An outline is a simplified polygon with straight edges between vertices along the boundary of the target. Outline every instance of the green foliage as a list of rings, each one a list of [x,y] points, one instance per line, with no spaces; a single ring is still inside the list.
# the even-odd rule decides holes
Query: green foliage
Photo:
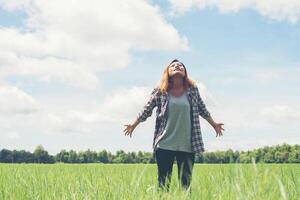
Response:
[[[126,152],[123,150],[119,150],[114,154],[105,150],[97,152],[89,149],[85,151],[81,151],[77,152],[73,150],[68,151],[63,149],[54,156],[49,155],[47,151],[40,145],[36,147],[33,153],[28,152],[23,150],[19,151],[15,150],[11,151],[3,148],[0,152],[0,162],[7,163],[52,163],[56,162],[69,163],[156,163],[152,152],[144,152],[140,151],[136,152]],[[196,154],[195,161],[197,163],[251,163],[253,158],[255,163],[300,163],[300,145],[290,145],[283,143],[282,145],[268,146],[262,148],[246,151],[234,151],[231,149],[225,151],[205,152],[200,154]]]
[[[38,145],[34,151],[34,161],[38,163],[54,163],[54,161],[53,157],[49,155],[47,151],[41,146],[43,145]]]

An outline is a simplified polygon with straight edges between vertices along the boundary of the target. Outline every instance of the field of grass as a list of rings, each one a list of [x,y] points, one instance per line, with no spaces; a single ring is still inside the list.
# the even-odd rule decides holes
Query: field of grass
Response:
[[[300,164],[195,164],[193,174],[191,190],[191,194],[180,188],[177,179],[177,168],[174,164],[171,186],[169,192],[162,192],[157,189],[157,168],[155,164],[0,164],[0,199],[111,199],[173,199],[247,199],[251,200],[256,199],[269,200],[284,199],[300,199]]]

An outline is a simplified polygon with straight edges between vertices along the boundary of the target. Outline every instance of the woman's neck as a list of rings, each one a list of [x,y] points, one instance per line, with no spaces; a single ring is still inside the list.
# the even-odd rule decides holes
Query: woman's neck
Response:
[[[183,78],[179,76],[174,76],[172,79],[172,89],[179,89],[183,88]]]

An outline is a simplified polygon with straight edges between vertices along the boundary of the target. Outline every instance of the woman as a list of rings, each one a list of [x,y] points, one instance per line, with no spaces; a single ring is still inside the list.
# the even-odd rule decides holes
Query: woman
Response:
[[[158,181],[160,188],[166,188],[168,191],[171,178],[174,159],[176,158],[178,167],[178,177],[181,184],[185,189],[189,189],[191,181],[193,168],[195,157],[195,153],[200,153],[204,152],[204,147],[201,134],[199,115],[206,119],[216,131],[216,136],[222,136],[223,123],[215,123],[200,96],[199,91],[194,81],[189,78],[185,67],[183,63],[177,60],[173,60],[165,69],[158,87],[156,87],[152,90],[150,99],[139,114],[135,122],[126,126],[124,130],[125,134],[131,137],[133,131],[139,123],[145,121],[152,113],[153,108],[157,106],[156,114],[155,129],[153,143],[153,153],[156,158],[158,169]]]

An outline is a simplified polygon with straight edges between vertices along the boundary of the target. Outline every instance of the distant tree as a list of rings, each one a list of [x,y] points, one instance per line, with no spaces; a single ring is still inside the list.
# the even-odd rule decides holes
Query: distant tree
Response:
[[[61,162],[68,163],[69,161],[69,153],[64,149],[62,150],[57,154],[56,154],[55,158],[56,156],[56,161]]]
[[[135,152],[128,152],[128,156],[130,161],[130,163],[137,163],[137,156]]]
[[[114,155],[110,152],[107,153],[108,159],[108,163],[112,163],[114,158]]]
[[[201,154],[197,154],[195,157],[195,163],[203,163],[204,161],[204,156],[202,152]]]
[[[256,157],[255,161],[256,163],[260,163],[263,162],[263,152],[261,148],[254,150],[255,152]]]
[[[155,163],[155,161],[153,157],[153,154],[149,152],[145,152],[144,155],[144,159],[141,161],[144,163]]]
[[[225,163],[234,163],[235,161],[234,153],[232,149],[230,149],[226,151],[225,154],[225,161],[224,159]]]
[[[235,162],[239,163],[237,162],[239,162],[240,152],[236,150],[234,153],[234,158]]]
[[[288,162],[291,163],[300,163],[300,151],[295,151],[297,150],[293,151],[289,154]]]
[[[108,163],[109,161],[108,152],[105,150],[103,150],[99,152],[98,155],[99,162],[104,163]]]
[[[2,149],[0,152],[0,158],[1,162],[6,163],[11,163],[13,162],[13,158],[12,153],[10,150],[6,149]]]
[[[87,156],[84,151],[79,151],[78,156],[78,161],[81,163],[87,163],[88,159]]]
[[[218,162],[215,152],[205,152],[204,155],[204,162],[207,163],[218,163]]]
[[[143,159],[144,155],[142,151],[138,151],[137,156],[136,162],[141,163],[143,162]]]
[[[274,154],[271,152],[267,152],[264,156],[263,160],[264,160],[265,163],[274,163],[275,159],[274,158]]]
[[[83,153],[87,154],[86,155],[87,161],[89,163],[94,163],[98,162],[97,152],[96,151],[92,151],[89,149]]]
[[[278,163],[284,163],[288,162],[289,152],[284,152],[276,151],[274,157],[275,162]]]
[[[240,163],[251,163],[251,157],[249,153],[247,152],[243,152],[242,154],[241,152],[239,159]]]
[[[39,145],[35,148],[34,152],[34,156],[35,162],[40,163],[53,163],[55,162],[53,157],[49,156],[48,152],[41,146],[43,145]]]
[[[68,162],[71,163],[78,163],[79,161],[78,156],[76,152],[77,151],[71,150],[70,149],[68,156]]]
[[[117,152],[116,150],[116,154],[113,160],[114,163],[128,163],[128,160],[126,154],[123,150],[118,150]]]
[[[73,150],[67,151],[63,149],[54,156],[48,154],[48,152],[39,144],[35,149],[33,153],[23,150],[12,150],[4,149],[0,150],[0,162],[5,163],[52,163],[56,162],[73,163],[99,163],[97,162],[106,163],[156,163],[152,152],[144,152],[140,151],[136,152],[126,152],[122,150],[118,150],[115,155],[105,150],[100,151],[98,153],[89,149],[85,151],[81,151],[77,152]],[[224,151],[204,152],[195,156],[195,163],[234,163],[238,162],[243,163],[251,163],[253,158],[256,163],[300,163],[300,145],[289,145],[284,143],[281,145],[271,146],[267,146],[249,151],[234,151],[231,149]]]
[[[16,151],[18,150],[13,150],[12,155],[13,153],[13,159],[15,163],[33,163],[34,161],[34,155],[30,152],[24,150]]]

